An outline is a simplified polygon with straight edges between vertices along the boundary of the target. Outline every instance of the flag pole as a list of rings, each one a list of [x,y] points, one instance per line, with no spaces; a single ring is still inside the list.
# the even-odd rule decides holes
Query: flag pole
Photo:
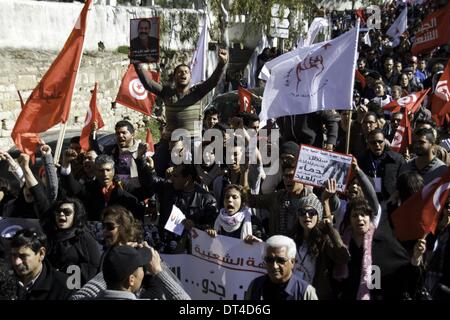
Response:
[[[67,127],[67,121],[62,125],[55,150],[54,163],[56,165],[58,164],[60,157],[66,129]],[[85,38],[87,33],[88,25],[88,19],[86,15],[86,26],[83,40],[81,53],[80,56],[80,60],[77,69],[74,85],[75,87],[78,77],[79,71],[81,64],[82,57],[84,50],[85,42]],[[72,95],[70,103],[70,107],[71,106],[73,99],[74,91],[76,90],[72,90]],[[92,1],[88,9],[88,13],[91,9],[92,5]],[[69,120],[70,113],[70,109],[72,108],[69,108],[68,117],[67,117]]]
[[[351,126],[352,118],[352,114],[353,110],[351,108],[349,118],[347,129],[346,142],[345,150],[346,154],[349,154],[350,138]],[[359,33],[360,19],[358,18],[356,22],[357,39],[356,43],[356,51],[358,47],[357,46],[359,37]],[[353,68],[355,68],[356,64],[356,59],[357,55],[355,55],[355,59],[353,63]],[[354,83],[355,75],[353,75],[352,88],[354,87]]]
[[[55,152],[54,160],[54,164],[57,165],[59,161],[61,153],[62,146],[64,139],[65,133],[67,126],[67,122],[63,124],[61,122],[60,125],[60,130],[56,147]]]
[[[346,137],[345,153],[348,154],[349,154],[350,135],[351,128],[352,116],[352,110],[350,110],[349,121],[348,121]]]

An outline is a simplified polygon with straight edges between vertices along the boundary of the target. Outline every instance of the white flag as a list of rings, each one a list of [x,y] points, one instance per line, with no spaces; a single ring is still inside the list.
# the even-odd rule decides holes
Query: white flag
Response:
[[[400,43],[400,37],[407,29],[407,7],[405,7],[405,8],[400,14],[391,26],[386,33],[388,35],[393,39],[392,47],[397,47]]]
[[[247,82],[248,88],[253,88],[256,86],[255,75],[258,67],[257,62],[258,55],[260,55],[264,49],[264,48],[269,47],[269,44],[266,36],[263,32],[260,40],[255,48],[253,53],[249,60],[248,64],[247,65],[244,70],[244,74],[243,77]]]
[[[312,22],[309,29],[305,40],[303,44],[303,46],[308,46],[314,43],[315,39],[319,33],[321,31],[328,27],[329,27],[329,22],[328,20],[324,18],[316,17]]]
[[[186,218],[182,211],[175,205],[174,206],[173,204],[171,213],[168,219],[164,228],[167,230],[179,235],[183,234],[184,226],[183,222]]]
[[[370,29],[369,32],[368,30],[363,38],[363,42],[367,45],[371,47],[372,45],[371,46],[370,33]]]
[[[296,50],[290,51],[279,56],[265,63],[259,75],[259,78],[266,81],[269,79],[271,72],[272,68],[276,66],[279,63],[291,57],[292,57],[296,56],[301,48],[297,48]]]
[[[322,110],[333,109],[350,110],[352,106],[352,99],[354,80],[354,72],[356,63],[359,26],[332,40],[323,42],[307,47],[301,48],[284,55],[285,59],[280,60],[274,65],[269,65],[270,75],[265,87],[260,116],[261,121],[288,115],[305,114]]]
[[[205,17],[203,28],[199,38],[198,44],[192,60],[190,68],[191,68],[191,86],[192,86],[198,83],[206,80],[206,58],[208,43],[208,23]]]

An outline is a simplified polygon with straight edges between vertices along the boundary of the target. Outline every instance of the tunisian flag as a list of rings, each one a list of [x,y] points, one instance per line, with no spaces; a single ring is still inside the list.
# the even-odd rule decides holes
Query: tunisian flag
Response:
[[[96,120],[98,124],[98,129],[104,127],[104,123],[102,118],[98,110],[96,101],[97,95],[97,82],[95,85],[91,98],[89,108],[86,115],[85,122],[80,138],[80,144],[83,150],[89,150],[89,137],[92,127],[92,125]]]
[[[383,109],[391,112],[396,113],[400,111],[403,106],[408,112],[415,113],[420,107],[423,100],[426,96],[429,90],[430,89],[420,90],[422,91],[412,93],[407,96],[392,101],[383,107]]]
[[[432,97],[432,113],[442,116],[450,112],[450,88],[449,84],[450,78],[450,60],[449,58],[447,65],[438,82],[436,86],[434,94]]]
[[[412,132],[410,121],[408,117],[408,113],[406,109],[404,109],[404,114],[402,119],[398,127],[393,139],[391,143],[391,150],[395,152],[404,152],[406,149],[411,143],[412,137],[411,138]]]
[[[392,213],[391,218],[393,223],[396,236],[401,241],[414,240],[422,238],[426,234],[430,232],[435,232],[438,223],[447,198],[450,192],[450,169],[448,169],[444,175],[435,179],[428,184],[420,191],[413,195],[396,210]]]
[[[430,51],[438,46],[442,45],[447,44],[450,39],[450,3],[445,6],[445,7],[430,14],[426,17],[422,23],[420,28],[415,34],[415,40],[412,45],[411,51],[413,55],[417,55],[421,53],[425,53]]]
[[[87,0],[73,29],[63,48],[50,67],[36,88],[32,92],[24,106],[17,120],[11,135],[14,142],[19,150],[30,155],[34,154],[36,146],[39,141],[38,133],[44,132],[60,122],[65,123],[69,115],[73,91],[81,58],[86,29],[87,16],[92,0]]]
[[[239,100],[240,108],[240,112],[246,112],[250,113],[251,111],[251,92],[242,87],[240,87],[238,88]]]
[[[155,100],[155,96],[147,91],[142,84],[136,72],[134,65],[130,64],[123,78],[118,94],[115,101],[129,108],[133,109],[146,115],[150,116],[152,112],[152,107]],[[150,71],[149,73],[152,79],[159,82],[159,73],[155,71]]]

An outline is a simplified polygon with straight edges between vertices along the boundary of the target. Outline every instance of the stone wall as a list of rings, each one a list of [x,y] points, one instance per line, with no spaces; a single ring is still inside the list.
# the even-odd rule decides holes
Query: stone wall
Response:
[[[11,0],[0,0],[0,48],[19,48],[43,50],[60,50],[73,28],[82,8],[82,4],[78,2],[74,3],[65,3],[41,1]],[[113,51],[119,47],[130,43],[130,19],[158,16],[161,20],[161,46],[173,50],[184,49],[195,49],[196,40],[185,36],[188,26],[198,26],[198,20],[201,12],[190,9],[173,9],[125,6],[93,5],[88,15],[87,29],[85,43],[85,49],[89,51],[97,51],[98,43],[102,42],[106,50]]]
[[[85,50],[75,88],[69,122],[69,128],[82,128],[94,83],[98,82],[97,103],[108,130],[112,130],[115,122],[127,116],[138,126],[142,126],[142,115],[118,104],[112,110],[111,105],[117,94],[122,77],[129,63],[127,56],[116,52],[119,47],[129,45],[129,19],[142,17],[161,16],[166,32],[161,31],[161,62],[162,80],[167,79],[168,73],[177,63],[189,63],[197,39],[192,37],[186,41],[180,38],[180,31],[176,33],[189,18],[191,27],[198,20],[199,12],[194,10],[176,10],[172,9],[94,5],[88,15],[88,29],[85,42]],[[21,92],[24,102],[48,69],[69,35],[82,8],[81,3],[64,3],[18,0],[0,0],[0,148],[10,148],[13,144],[10,135],[21,109],[17,89]],[[100,40],[105,51],[97,51]],[[213,58],[212,63],[217,62]]]
[[[143,126],[143,115],[135,111],[118,104],[112,110],[112,103],[115,99],[123,76],[129,63],[128,55],[112,52],[96,52],[83,55],[79,73],[75,87],[68,127],[82,129],[86,112],[95,82],[98,82],[97,105],[105,123],[105,130],[113,130],[115,122],[128,116],[137,128]],[[0,98],[0,120],[1,124],[0,135],[0,148],[4,149],[12,146],[11,132],[21,110],[20,102],[17,90],[19,90],[25,103],[26,100],[50,66],[57,54],[55,52],[32,50],[0,49]],[[179,52],[171,52],[170,58],[166,57],[167,64],[162,75],[163,79],[167,79],[169,69],[173,71],[173,66],[181,62],[186,62],[192,52],[177,51]],[[59,125],[52,129],[58,131]],[[162,57],[166,56],[163,50]]]

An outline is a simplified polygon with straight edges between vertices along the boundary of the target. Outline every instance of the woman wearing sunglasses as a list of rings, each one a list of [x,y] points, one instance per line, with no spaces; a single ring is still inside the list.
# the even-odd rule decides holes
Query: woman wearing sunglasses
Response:
[[[104,242],[107,251],[115,246],[128,245],[138,248],[143,247],[143,229],[141,223],[134,218],[133,214],[122,206],[117,205],[105,208],[102,214],[103,220],[102,222]],[[138,293],[139,298],[163,299],[172,300],[190,300],[190,296],[185,292],[176,276],[170,270],[166,264],[161,260],[157,251],[150,247],[152,257],[142,283],[141,289]],[[102,291],[106,289],[106,284],[102,271],[92,279],[72,296],[71,300],[95,299]]]
[[[74,269],[68,268],[75,265],[80,268],[81,277],[80,281],[81,285],[85,283],[96,275],[100,262],[101,252],[98,244],[90,232],[86,225],[86,213],[83,205],[78,199],[67,197],[56,202],[44,219],[43,223],[43,227],[47,235],[49,245],[48,258],[53,267],[63,272],[74,274]]]
[[[320,300],[330,299],[334,298],[330,281],[332,269],[334,263],[342,264],[347,263],[350,257],[347,249],[343,243],[338,231],[333,227],[327,194],[331,196],[334,192],[326,192],[335,190],[336,184],[336,180],[328,180],[326,189],[324,193],[324,207],[315,194],[311,194],[300,199],[297,215],[297,232],[296,236],[297,254],[297,259],[294,271],[299,277],[312,285],[316,290],[317,295]],[[322,219],[323,211],[325,211],[325,218]]]

